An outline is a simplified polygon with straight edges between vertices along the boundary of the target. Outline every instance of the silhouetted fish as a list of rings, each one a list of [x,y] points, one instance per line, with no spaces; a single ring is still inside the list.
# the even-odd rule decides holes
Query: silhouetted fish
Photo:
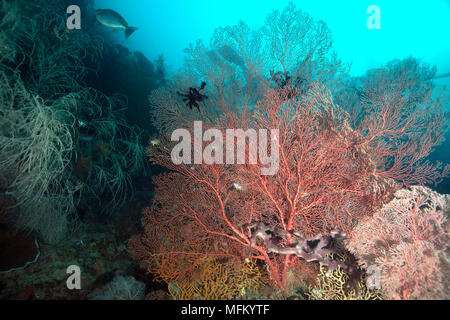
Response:
[[[233,48],[227,45],[225,45],[218,47],[218,48],[207,51],[207,54],[212,61],[217,64],[221,63],[221,59],[223,59],[234,64],[240,66],[242,69],[246,70],[246,66],[244,61]]]
[[[81,134],[79,138],[79,140],[84,141],[85,141],[89,142],[93,140],[93,136],[89,135]]]
[[[96,17],[99,22],[107,27],[125,32],[125,37],[127,38],[139,28],[135,27],[130,27],[125,19],[121,15],[114,11],[109,9],[96,9]]]
[[[436,76],[433,78],[431,79],[436,79],[450,77],[450,73],[445,73],[447,74],[443,74]]]
[[[220,55],[226,60],[239,66],[243,68],[244,69],[246,68],[244,60],[239,55],[233,48],[227,45],[226,45],[219,47],[217,50]]]

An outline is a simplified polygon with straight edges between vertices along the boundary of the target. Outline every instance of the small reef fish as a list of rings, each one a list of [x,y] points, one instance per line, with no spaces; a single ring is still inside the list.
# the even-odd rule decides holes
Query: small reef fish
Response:
[[[227,45],[224,45],[212,50],[205,52],[208,56],[214,63],[219,64],[220,64],[222,59],[223,59],[240,67],[244,70],[246,70],[246,66],[244,61],[233,48]]]
[[[81,135],[79,138],[79,140],[83,141],[87,141],[89,142],[93,140],[93,137],[91,136],[85,135]]]
[[[200,113],[201,111],[199,105],[199,103],[205,99],[208,99],[208,96],[201,94],[200,91],[204,89],[206,85],[207,84],[204,80],[199,88],[199,89],[192,87],[190,87],[188,92],[184,93],[177,91],[177,94],[182,97],[183,97],[183,101],[186,102],[186,106],[190,107],[191,111],[192,110],[194,105],[198,110]]]
[[[241,191],[242,190],[242,186],[241,185],[237,183],[233,183],[233,186],[236,190]]]
[[[125,19],[121,15],[114,11],[109,9],[96,9],[96,17],[99,22],[107,27],[125,32],[125,38],[128,38],[132,34],[139,28],[135,27],[130,27]]]
[[[78,120],[78,123],[80,127],[86,127],[87,125],[87,123],[81,120]]]
[[[159,145],[161,141],[158,139],[154,139],[150,141],[150,142],[153,147],[155,147]]]
[[[310,194],[303,189],[301,189],[300,192],[300,199],[304,198],[304,197],[309,195]]]

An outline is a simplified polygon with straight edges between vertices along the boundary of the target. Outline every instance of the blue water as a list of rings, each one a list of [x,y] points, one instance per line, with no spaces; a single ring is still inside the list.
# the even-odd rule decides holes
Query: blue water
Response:
[[[368,0],[338,1],[293,0],[294,4],[315,20],[322,19],[332,32],[334,50],[342,61],[351,65],[349,81],[329,88],[338,107],[332,109],[327,102],[316,105],[313,84],[322,70],[327,71],[318,58],[308,59],[302,56],[291,68],[267,63],[262,72],[254,72],[257,60],[274,59],[266,50],[254,60],[242,58],[248,51],[235,49],[226,41],[221,41],[210,51],[209,44],[217,27],[236,26],[241,19],[253,30],[258,30],[273,10],[284,10],[290,1],[244,0],[7,0],[0,3],[0,213],[0,299],[101,299],[103,288],[113,288],[116,279],[133,279],[125,288],[137,288],[139,298],[143,298],[145,282],[147,298],[167,298],[168,288],[179,291],[176,282],[155,281],[147,268],[149,263],[164,261],[154,257],[180,255],[193,243],[198,254],[211,257],[219,253],[224,270],[240,265],[234,263],[256,254],[270,258],[258,266],[274,275],[275,254],[295,253],[301,259],[305,250],[329,264],[315,238],[294,240],[302,229],[308,233],[323,232],[347,222],[349,229],[363,221],[357,217],[372,214],[391,199],[391,182],[385,184],[382,172],[391,170],[398,183],[421,182],[422,155],[433,164],[439,161],[450,165],[450,129],[446,135],[447,140],[428,153],[427,145],[434,144],[441,135],[440,121],[421,114],[413,133],[399,134],[405,128],[389,130],[392,135],[369,136],[368,129],[378,130],[373,115],[379,115],[385,101],[405,101],[401,120],[411,119],[431,87],[427,77],[401,91],[405,99],[389,92],[404,83],[391,68],[387,75],[393,82],[371,95],[381,82],[375,75],[363,78],[367,70],[386,66],[389,61],[411,57],[437,68],[435,83],[450,86],[450,0]],[[251,111],[258,102],[261,111],[268,105],[296,111],[291,131],[284,131],[282,150],[288,151],[289,158],[283,155],[284,172],[294,172],[284,183],[286,174],[245,184],[252,170],[204,169],[195,165],[175,170],[170,161],[169,129],[161,130],[165,121],[182,126],[175,118],[208,120],[210,110],[212,124],[223,124],[217,98],[223,99],[222,88],[238,99],[229,104],[231,117],[243,105]],[[374,251],[380,249],[380,255],[371,255],[373,261],[398,259],[396,251],[404,242],[406,250],[426,265],[444,254],[447,238],[437,220],[432,222],[435,239],[406,239],[413,233],[392,234],[396,238],[380,238],[384,233],[371,232]],[[95,9],[112,9],[125,18],[130,26],[140,28],[126,40],[124,33],[99,24],[89,5],[92,1]],[[175,83],[170,76],[183,69],[184,50],[200,39],[207,48],[186,77]],[[66,9],[69,3],[81,6],[82,30],[65,29]],[[83,290],[68,290],[61,281],[74,264],[81,270]],[[242,116],[245,125],[268,128],[262,111]],[[200,73],[194,68],[204,63],[230,74],[222,79]],[[434,208],[431,200],[407,209],[415,213],[446,210],[442,203]],[[380,10],[379,28],[370,29],[367,24],[373,6]],[[303,264],[290,269],[302,275],[296,281],[314,276],[313,269]],[[190,260],[181,258],[172,265],[178,266],[183,277],[192,271]],[[450,176],[437,185],[425,184],[438,192],[450,194]],[[252,252],[250,244],[262,235],[267,251]],[[411,58],[406,71],[423,76],[429,68],[415,69]],[[332,231],[329,238],[324,232],[319,239],[330,248],[337,233]],[[271,107],[269,119],[279,126],[276,116],[288,114]],[[305,130],[303,115],[313,115],[311,131]],[[439,278],[448,279],[448,268],[440,265]],[[352,257],[347,270],[362,271]],[[346,143],[344,147],[331,145],[324,137]],[[290,228],[285,221],[295,220],[293,213],[302,215]],[[302,288],[289,298],[304,299]],[[221,172],[214,187],[205,181],[217,176]],[[297,201],[292,201],[290,189],[298,191]],[[354,110],[350,98],[342,93],[355,94]],[[377,80],[360,88],[363,79]],[[200,261],[213,262],[196,258],[195,270],[199,270]],[[402,279],[389,270],[390,279]],[[235,255],[237,259],[232,263],[224,258]],[[410,282],[405,282],[399,289],[410,288]],[[197,246],[199,234],[205,248]],[[313,112],[301,108],[314,105]],[[329,176],[332,183],[321,186]],[[426,267],[418,263],[417,273]],[[450,100],[442,102],[449,108]],[[270,145],[271,156],[276,149]]]
[[[295,6],[306,12],[314,19],[321,19],[327,24],[333,35],[333,46],[341,60],[351,65],[350,76],[363,76],[367,70],[384,66],[387,62],[412,56],[422,62],[437,67],[435,84],[450,87],[450,0],[431,0],[427,1],[409,0],[358,0],[336,1],[332,0],[312,1],[293,0]],[[215,28],[235,25],[242,19],[253,31],[264,25],[266,16],[274,10],[283,10],[290,1],[246,0],[213,1],[199,0],[133,0],[129,1],[115,0],[94,0],[94,8],[109,8],[117,11],[127,20],[130,26],[140,27],[127,41],[122,33],[103,27],[104,31],[110,33],[115,41],[133,51],[138,50],[153,62],[161,53],[164,58],[168,78],[183,66],[184,49],[198,40],[202,40],[208,46]],[[434,161],[439,160],[449,164],[450,132],[446,133],[446,141],[435,149],[428,159]],[[380,29],[369,29],[366,24],[371,14],[366,11],[370,5],[376,5],[380,10]],[[446,181],[439,192],[450,192],[450,181]]]
[[[367,69],[378,67],[393,59],[401,59],[411,55],[437,67],[437,74],[450,73],[450,0],[431,0],[427,1],[409,0],[359,0],[337,1],[332,0],[312,1],[292,1],[300,8],[310,14],[313,18],[325,21],[332,32],[335,40],[334,46],[340,58],[352,64],[351,74],[356,76],[363,75]],[[165,58],[169,71],[175,71],[183,65],[183,49],[198,39],[208,44],[215,28],[236,24],[241,18],[252,28],[262,27],[266,15],[275,9],[282,10],[289,1],[247,0],[210,1],[200,0],[132,0],[128,1],[118,0],[94,0],[94,8],[109,8],[121,13],[130,25],[141,28],[126,41],[119,32],[116,40],[131,49],[140,51],[153,61],[161,52]],[[369,14],[365,12],[370,5],[376,5],[380,8],[381,30],[369,30],[366,25]],[[437,80],[440,84],[447,84],[450,88],[450,77]]]

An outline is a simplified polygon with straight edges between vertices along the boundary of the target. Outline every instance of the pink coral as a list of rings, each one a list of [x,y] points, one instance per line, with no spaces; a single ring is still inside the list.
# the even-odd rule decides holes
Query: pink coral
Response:
[[[143,220],[144,234],[131,241],[134,256],[144,264],[163,256],[174,255],[194,265],[197,258],[213,255],[222,259],[256,258],[266,265],[276,285],[283,288],[289,270],[295,267],[299,260],[295,254],[273,255],[265,242],[252,245],[249,225],[260,223],[272,230],[280,230],[287,234],[294,231],[305,237],[326,233],[335,228],[348,233],[363,218],[370,215],[390,198],[398,183],[425,183],[436,179],[436,167],[422,161],[439,141],[445,122],[441,111],[442,103],[425,94],[418,97],[404,98],[415,82],[407,78],[409,67],[401,73],[399,79],[389,80],[394,71],[386,70],[366,82],[358,111],[365,116],[357,123],[346,111],[347,100],[336,103],[335,96],[341,88],[345,67],[332,53],[330,34],[324,23],[313,20],[290,3],[285,10],[272,12],[261,30],[253,31],[243,21],[235,26],[216,29],[209,48],[200,41],[186,49],[185,67],[166,87],[153,91],[149,98],[155,125],[161,133],[161,143],[150,147],[149,152],[152,163],[166,168],[170,172],[154,178],[156,194],[152,207],[146,209]],[[264,164],[247,162],[236,165],[187,161],[176,165],[171,158],[171,148],[175,145],[169,140],[174,129],[187,129],[192,137],[194,120],[202,120],[203,130],[214,129],[222,133],[228,129],[279,131],[276,147],[279,155],[276,175],[260,175]],[[209,98],[201,102],[198,110],[188,108],[177,94],[198,86],[204,80],[207,84],[204,89]],[[434,226],[417,220],[414,237],[428,241],[434,231]],[[368,251],[379,244],[371,239],[375,233],[362,236]],[[223,153],[203,142],[202,150],[209,146],[218,160],[223,160]],[[284,236],[279,246],[285,248],[292,246],[292,237]],[[384,223],[387,240],[393,232],[392,228],[402,226]],[[256,144],[244,143],[247,152]],[[190,144],[195,153],[195,144]]]
[[[450,196],[436,193],[427,188],[415,186],[410,189],[403,189],[396,192],[395,199],[378,211],[374,215],[363,220],[352,232],[352,237],[347,243],[347,248],[358,258],[360,265],[366,268],[376,266],[381,273],[381,288],[387,297],[393,299],[435,299],[449,298],[448,289],[444,282],[448,276],[445,271],[448,267],[448,261],[445,250],[448,246],[449,234],[447,216],[450,209]]]

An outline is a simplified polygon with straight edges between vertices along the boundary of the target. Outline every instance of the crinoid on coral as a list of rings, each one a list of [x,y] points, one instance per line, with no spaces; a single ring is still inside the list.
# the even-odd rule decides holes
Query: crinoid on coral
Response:
[[[150,207],[145,210],[142,221],[143,233],[136,237],[135,256],[142,264],[156,257],[176,255],[189,260],[192,256],[258,260],[265,265],[275,288],[285,290],[287,276],[298,266],[300,260],[334,262],[323,259],[327,253],[324,238],[336,229],[353,237],[352,232],[387,202],[402,185],[425,184],[438,180],[449,171],[426,160],[433,147],[439,144],[448,125],[448,118],[445,114],[445,96],[433,93],[433,87],[424,76],[433,72],[411,61],[393,63],[371,72],[363,79],[363,91],[359,87],[348,97],[343,79],[348,80],[346,66],[337,57],[333,49],[331,32],[323,21],[315,20],[290,2],[284,9],[271,12],[261,28],[254,30],[242,20],[235,25],[216,28],[209,46],[200,41],[186,48],[185,64],[166,86],[153,91],[149,98],[154,125],[160,131],[159,140],[148,147],[151,164],[165,168],[162,174],[153,177],[156,194]],[[172,156],[177,145],[171,139],[173,130],[180,128],[186,136],[196,136],[196,120],[200,121],[208,139],[187,142],[182,155],[175,162]],[[201,113],[190,110],[178,93],[196,87],[203,82],[209,83],[203,89],[208,98],[202,101]],[[193,252],[187,244],[192,237],[202,241],[202,245]],[[269,144],[258,132],[274,133]],[[224,132],[231,135],[231,144],[223,143]],[[194,164],[190,160],[193,153],[198,157]],[[267,175],[269,165],[276,169]],[[175,239],[169,246],[163,241]],[[162,236],[170,228],[170,235]],[[310,246],[308,241],[321,246]],[[378,232],[371,232],[373,238]]]

